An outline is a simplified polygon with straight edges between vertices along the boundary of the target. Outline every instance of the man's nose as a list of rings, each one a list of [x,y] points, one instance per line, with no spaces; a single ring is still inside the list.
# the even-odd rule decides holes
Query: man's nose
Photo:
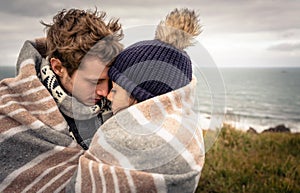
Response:
[[[96,89],[96,93],[98,96],[107,97],[108,93],[108,91],[104,89],[97,87]]]

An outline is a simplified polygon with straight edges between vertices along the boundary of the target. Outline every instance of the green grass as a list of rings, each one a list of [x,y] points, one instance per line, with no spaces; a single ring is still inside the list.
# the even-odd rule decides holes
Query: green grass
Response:
[[[300,134],[280,133],[269,133],[255,134],[238,131],[227,126],[222,129],[222,130],[217,140],[213,146],[206,154],[205,163],[196,193],[204,192],[215,193],[228,192],[232,193],[236,192],[241,193],[269,193],[273,192],[280,193],[300,193]]]

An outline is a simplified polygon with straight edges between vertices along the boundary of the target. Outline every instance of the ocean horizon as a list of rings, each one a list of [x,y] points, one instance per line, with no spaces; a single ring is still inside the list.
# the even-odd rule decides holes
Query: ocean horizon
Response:
[[[258,133],[271,127],[275,127],[282,124],[291,129],[292,132],[300,132],[300,68],[283,67],[271,68],[228,68],[219,68],[220,73],[224,82],[223,83],[225,87],[225,93],[221,93],[224,97],[225,95],[225,111],[224,122],[242,130],[247,130],[251,127],[255,129]],[[211,99],[212,94],[209,90],[209,85],[206,85],[197,90],[197,94],[199,97],[199,105],[198,110],[207,117],[211,116],[212,109],[213,107]],[[0,66],[0,80],[6,78],[15,76],[15,67],[5,66]],[[205,83],[198,80],[198,83],[203,84],[208,84]]]
[[[300,68],[285,68],[281,67],[271,68],[258,68],[221,68],[219,69],[224,81],[225,91],[225,112],[224,123],[230,124],[234,127],[245,131],[253,127],[257,132],[261,132],[267,129],[281,125],[285,125],[285,127],[290,128],[291,132],[300,132]],[[204,89],[198,92],[200,100],[203,99],[200,105],[200,111],[208,116],[211,114],[211,110],[213,106],[210,100],[212,94],[210,93],[208,89]],[[216,93],[217,97],[221,97],[217,95],[224,94],[224,93]]]

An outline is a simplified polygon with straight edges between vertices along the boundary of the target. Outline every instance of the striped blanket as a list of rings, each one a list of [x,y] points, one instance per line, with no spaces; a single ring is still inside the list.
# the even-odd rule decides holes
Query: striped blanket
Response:
[[[89,149],[80,157],[78,170],[68,186],[70,192],[167,192],[175,193],[194,192],[197,186],[204,163],[205,154],[203,137],[201,129],[199,128],[198,115],[192,111],[194,103],[194,93],[196,82],[195,78],[190,84],[180,89],[145,101],[132,106],[120,112],[105,122],[97,131],[93,138]]]
[[[33,53],[28,53],[28,57],[24,57],[20,62],[20,66],[17,77],[5,79],[0,82],[0,166],[1,170],[0,177],[0,192],[64,192],[67,184],[70,180],[77,168],[78,164],[78,159],[83,152],[80,146],[69,136],[68,127],[54,100],[47,90],[40,81],[36,75],[36,71],[35,66],[37,62],[41,62],[40,58],[30,57]]]

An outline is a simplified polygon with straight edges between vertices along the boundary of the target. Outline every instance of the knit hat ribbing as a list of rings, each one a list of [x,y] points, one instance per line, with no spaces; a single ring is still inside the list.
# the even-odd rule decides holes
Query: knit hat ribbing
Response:
[[[134,44],[126,49],[118,55],[108,73],[109,77],[128,92],[136,99],[139,101],[143,101],[156,96],[175,90],[188,84],[192,78],[192,70],[191,61],[188,55],[184,52],[172,46],[158,40],[149,40],[147,41],[142,41]]]
[[[116,83],[132,95],[136,99],[140,102],[148,99],[180,88],[188,84],[192,79],[192,66],[190,58],[183,49],[184,48],[191,44],[192,36],[198,35],[200,33],[198,29],[200,29],[197,18],[194,12],[186,9],[180,10],[176,10],[166,17],[166,22],[169,23],[174,20],[179,20],[176,22],[171,22],[173,26],[162,26],[163,22],[158,26],[156,33],[156,39],[137,42],[124,50],[116,57],[108,73],[110,79]],[[185,17],[181,20],[177,17]]]

